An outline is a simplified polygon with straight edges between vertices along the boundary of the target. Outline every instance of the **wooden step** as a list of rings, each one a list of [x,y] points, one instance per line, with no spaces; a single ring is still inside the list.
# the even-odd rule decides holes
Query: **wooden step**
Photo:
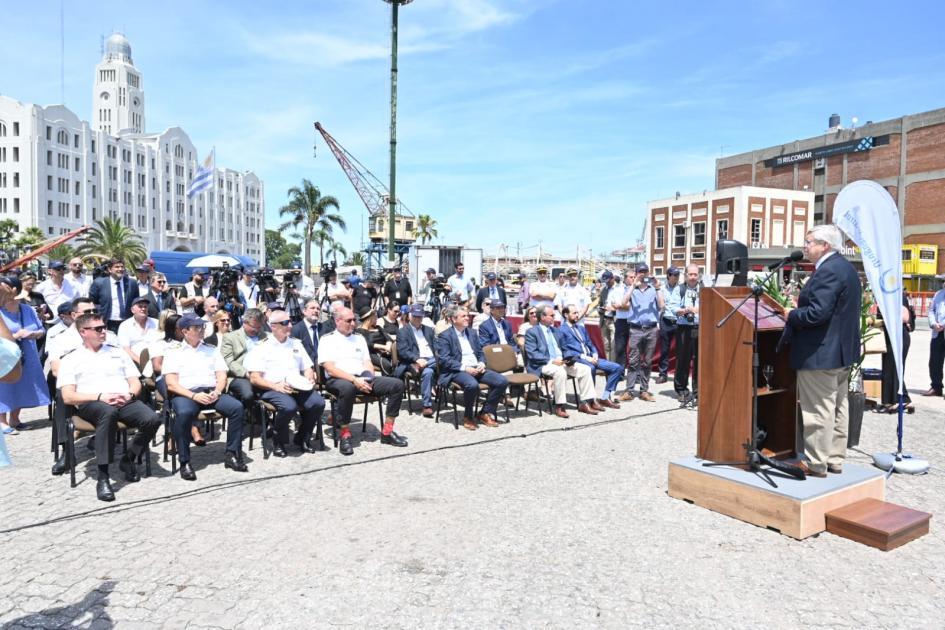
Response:
[[[928,533],[931,514],[915,510],[873,498],[866,498],[825,513],[827,532],[886,551],[899,547]]]

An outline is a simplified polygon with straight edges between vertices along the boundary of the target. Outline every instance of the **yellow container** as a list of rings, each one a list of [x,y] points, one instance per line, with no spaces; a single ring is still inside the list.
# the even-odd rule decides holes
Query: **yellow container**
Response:
[[[915,274],[915,261],[917,254],[916,245],[904,244],[902,247],[902,262],[903,268],[902,270],[904,275],[911,275]]]
[[[931,276],[936,274],[938,266],[937,260],[938,254],[938,245],[917,244],[912,246],[916,252],[913,256],[914,269],[913,274],[923,276]]]

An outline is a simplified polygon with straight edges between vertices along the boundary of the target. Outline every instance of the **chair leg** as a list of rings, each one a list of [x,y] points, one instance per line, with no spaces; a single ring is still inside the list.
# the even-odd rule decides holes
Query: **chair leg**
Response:
[[[66,445],[64,447],[66,449],[66,457],[70,472],[70,484],[72,488],[76,488],[76,480],[75,469],[76,465],[75,442],[75,434],[74,425],[70,419],[67,423],[67,429],[68,433]]]
[[[576,380],[575,378],[571,378],[572,385],[575,398],[575,402],[576,406],[580,406],[581,402],[579,398],[577,387]]]
[[[333,445],[336,448],[338,448],[339,440],[339,425],[335,407],[335,400],[332,398],[331,405],[332,433]]]
[[[245,417],[249,419],[248,426],[249,439],[248,450],[252,451],[253,447],[253,433],[255,424],[255,405],[252,405],[248,408],[244,406],[244,413]]]
[[[459,426],[459,420],[457,403],[456,398],[456,391],[451,388],[451,394],[453,410],[453,419],[454,429],[458,430]]]
[[[366,430],[366,425],[367,421],[368,409],[370,406],[370,402],[364,402],[364,409],[362,425],[362,435]]]
[[[435,423],[439,423],[440,410],[442,405],[442,400],[443,396],[442,393],[442,389],[439,385],[435,388],[436,402],[436,406]]]
[[[150,447],[146,446],[142,453],[145,459],[145,476],[150,477],[152,473],[151,472],[151,461],[150,456],[151,452]]]
[[[168,460],[170,441],[172,434],[170,424],[169,408],[166,407],[163,412],[164,420],[164,433],[163,456],[163,462],[167,462]]]
[[[260,415],[262,427],[261,441],[263,450],[263,455],[264,459],[268,459],[272,449],[270,444],[268,442],[267,437],[269,425],[269,413],[260,403]]]

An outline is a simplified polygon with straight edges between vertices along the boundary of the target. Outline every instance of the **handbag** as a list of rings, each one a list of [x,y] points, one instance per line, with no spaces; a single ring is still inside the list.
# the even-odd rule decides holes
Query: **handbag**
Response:
[[[866,354],[879,354],[886,353],[888,350],[886,342],[886,336],[885,331],[881,328],[871,328],[870,331],[872,334],[867,333],[864,343],[864,350]]]

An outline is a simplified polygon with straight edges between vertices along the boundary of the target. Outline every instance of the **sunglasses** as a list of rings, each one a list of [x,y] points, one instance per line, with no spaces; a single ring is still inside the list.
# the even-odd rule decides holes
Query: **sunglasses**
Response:
[[[291,324],[291,320],[284,320],[282,321],[276,322],[272,322],[272,325],[288,326]]]
[[[165,285],[166,283],[166,281],[160,280],[154,282],[157,284],[160,285]]]
[[[83,330],[92,330],[96,332],[97,333],[102,333],[106,330],[106,326],[104,325],[100,325],[98,326],[93,326],[83,327]]]

